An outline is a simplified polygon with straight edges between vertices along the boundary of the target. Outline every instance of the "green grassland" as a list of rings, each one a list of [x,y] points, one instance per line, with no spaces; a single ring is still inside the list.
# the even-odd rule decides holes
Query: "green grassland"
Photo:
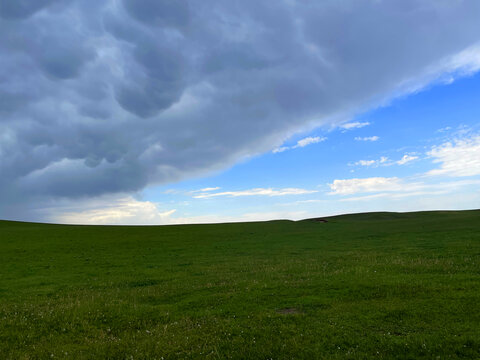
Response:
[[[0,221],[0,359],[7,359],[193,359],[363,359],[367,358],[432,359],[480,359],[480,211],[457,212],[377,213],[331,217],[326,224],[310,220],[204,225],[126,227],[53,225]]]

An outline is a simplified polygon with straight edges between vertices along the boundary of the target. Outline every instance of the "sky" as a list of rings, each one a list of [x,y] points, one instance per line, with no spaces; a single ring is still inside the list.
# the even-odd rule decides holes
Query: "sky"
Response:
[[[258,1],[88,0],[0,0],[0,219],[83,224],[166,224],[297,219],[358,212],[480,208],[480,3],[476,1],[422,0]]]

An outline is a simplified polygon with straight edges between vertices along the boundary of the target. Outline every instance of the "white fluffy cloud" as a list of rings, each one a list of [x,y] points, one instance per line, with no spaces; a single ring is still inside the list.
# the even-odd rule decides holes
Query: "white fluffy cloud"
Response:
[[[81,205],[81,210],[64,207],[61,212],[55,211],[47,218],[51,222],[67,224],[98,225],[159,225],[182,224],[214,223],[227,222],[262,221],[270,220],[287,219],[298,220],[306,217],[307,213],[303,211],[273,211],[240,213],[239,215],[215,214],[196,215],[192,216],[178,215],[175,209],[163,211],[158,208],[158,205],[149,201],[143,201],[128,197],[109,197],[92,201],[83,201]]]
[[[209,198],[227,196],[235,197],[250,196],[278,196],[297,195],[301,195],[315,193],[319,191],[315,190],[311,190],[295,188],[271,189],[273,188],[257,188],[253,189],[238,191],[229,191],[213,193],[204,193],[193,196],[198,199]]]
[[[376,191],[372,194],[350,197],[346,197],[339,200],[343,202],[368,201],[384,198],[393,199],[402,199],[408,197],[415,197],[419,200],[426,196],[432,196],[445,195],[457,192],[461,192],[461,190],[467,187],[480,185],[480,180],[473,180],[463,181],[459,181],[443,182],[435,184],[430,184],[418,182],[412,183],[402,181],[400,187],[391,187],[388,191],[382,190]],[[359,191],[359,193],[365,192],[367,191]],[[478,193],[473,195],[478,196]]]
[[[125,197],[116,199],[109,199],[109,201],[96,202],[84,204],[85,208],[79,211],[68,211],[68,209],[53,216],[52,220],[59,223],[76,224],[118,225],[126,225],[165,224],[170,223],[170,217],[177,211],[173,209],[165,211],[160,211],[155,203],[148,201],[140,201],[130,197]]]
[[[368,137],[355,137],[355,140],[358,141],[367,141],[374,142],[379,140],[379,136],[372,136]]]
[[[385,178],[387,177],[372,177],[370,178],[358,178],[339,180],[334,180],[333,183],[329,184],[330,188],[333,191],[329,194],[343,195],[347,195],[359,193],[377,192],[388,191],[397,191],[401,189],[403,185],[401,180],[396,177]]]
[[[405,154],[400,160],[396,161],[396,164],[400,165],[404,165],[410,162],[418,159],[420,157],[416,156]]]
[[[441,175],[454,177],[458,177],[480,175],[480,135],[479,135],[445,143],[435,147],[427,153],[433,160],[434,163],[440,164],[439,168],[429,171],[426,175]]]
[[[372,166],[378,166],[382,164],[388,164],[389,159],[387,158],[389,157],[382,156],[380,159],[376,160],[360,160],[354,163],[354,165],[365,166],[369,167]]]
[[[219,187],[206,187],[208,188],[203,188],[198,190],[194,190],[190,192],[192,193],[207,192],[216,191],[214,190],[218,190],[221,188]]]
[[[298,141],[294,148],[299,147],[304,147],[308,145],[318,143],[326,140],[326,138],[324,137],[308,137]]]
[[[463,180],[437,183],[433,184],[425,182],[426,177],[440,175],[452,177],[480,176],[480,135],[467,135],[462,138],[433,147],[427,154],[432,159],[434,164],[440,164],[438,168],[431,170],[426,173],[412,176],[408,179],[403,179],[396,177],[379,177],[344,179],[338,179],[329,184],[331,190],[330,195],[349,195],[361,193],[378,193],[362,197],[362,199],[371,199],[379,197],[398,197],[428,194],[445,193],[466,186],[478,184],[480,180]],[[394,162],[385,157],[380,158],[380,160],[361,160],[353,164],[364,166],[406,164],[420,157],[406,154],[399,160]],[[388,193],[395,192],[400,194],[393,195]]]
[[[284,151],[298,148],[302,148],[309,145],[325,141],[328,138],[324,137],[307,137],[300,140],[296,143],[296,145],[288,147],[289,146],[283,146],[275,149],[274,148],[273,153],[285,152]]]
[[[390,166],[395,164],[398,165],[404,165],[408,163],[418,159],[420,157],[411,155],[405,154],[401,159],[396,161],[392,160],[385,156],[383,156],[378,159],[374,160],[375,159],[365,160],[360,160],[350,165],[362,166],[367,167]]]
[[[349,130],[361,128],[367,126],[371,124],[368,122],[351,122],[349,123],[348,123],[340,125],[341,128],[345,130]]]

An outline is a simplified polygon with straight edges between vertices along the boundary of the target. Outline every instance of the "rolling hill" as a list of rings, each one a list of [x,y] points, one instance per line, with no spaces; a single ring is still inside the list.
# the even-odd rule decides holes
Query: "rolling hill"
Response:
[[[0,221],[0,348],[3,359],[79,358],[132,359],[268,359],[459,358],[480,358],[480,210],[406,213],[368,213],[329,217],[324,224],[314,220],[167,226],[77,226]]]

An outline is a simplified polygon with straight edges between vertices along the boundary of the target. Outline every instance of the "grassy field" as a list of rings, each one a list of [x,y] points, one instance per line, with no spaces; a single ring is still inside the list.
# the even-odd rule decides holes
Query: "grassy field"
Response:
[[[459,212],[381,213],[350,215],[328,218],[328,223],[279,221],[251,223],[150,227],[65,226],[0,221],[0,359],[92,358],[109,359],[360,359],[368,358],[431,359],[480,359],[480,211]]]

